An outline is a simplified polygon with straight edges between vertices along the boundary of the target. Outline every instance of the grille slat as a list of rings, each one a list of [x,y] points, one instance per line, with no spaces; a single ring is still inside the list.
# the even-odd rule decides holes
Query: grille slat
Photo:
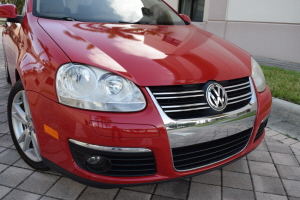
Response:
[[[198,108],[194,108],[188,109],[172,110],[165,110],[166,113],[171,112],[179,112],[188,111],[199,110],[208,109],[211,107],[202,107]]]
[[[153,86],[149,87],[150,90],[159,104],[166,114],[168,116],[172,119],[187,119],[211,116],[218,114],[224,113],[239,109],[249,104],[252,95],[251,86],[249,80],[249,76],[244,78],[236,79],[232,80],[219,82],[225,89],[227,93],[228,97],[228,104],[226,108],[221,112],[217,112],[210,108],[206,99],[204,90],[206,84],[176,85],[178,86]]]
[[[200,103],[196,104],[188,104],[180,105],[166,106],[160,106],[165,109],[172,108],[178,108],[185,107],[198,106],[207,105],[207,103]]]
[[[205,96],[202,94],[198,94],[200,95],[195,95],[181,96],[176,96],[162,97],[154,97],[157,99],[176,99],[185,98],[198,97]]]
[[[250,93],[246,93],[248,94],[244,94],[239,96],[228,98],[229,101],[237,99],[248,96],[253,95]]]
[[[226,90],[227,94],[228,93],[236,91],[243,89],[250,88],[250,84],[248,85],[243,87],[230,90]]]
[[[155,93],[152,95],[156,95],[154,96],[159,95],[172,95],[183,94],[198,93],[202,93],[205,91],[201,90],[194,90],[196,91],[191,91],[177,92],[171,92],[163,93],[165,92],[159,93]]]
[[[252,96],[244,98],[243,99],[232,102],[229,102],[228,105],[229,105],[241,102],[252,98],[250,97]]]
[[[236,134],[223,138],[204,143],[189,146],[174,148],[172,149],[173,161],[175,169],[181,171],[189,170],[194,168],[198,168],[204,166],[223,160],[232,156],[243,150],[246,146],[250,138],[252,132],[252,128],[247,130],[246,130]]]
[[[79,166],[87,171],[97,174],[108,176],[127,177],[147,176],[156,174],[156,166],[154,156],[152,152],[127,153],[125,152],[108,152],[91,149],[80,146],[69,141],[70,148],[73,155],[74,160]],[[111,169],[106,172],[98,172],[91,169],[87,166],[86,162],[87,158],[88,158],[94,155],[98,155],[103,156],[110,160],[112,165]]]
[[[227,86],[223,88],[228,89],[242,86],[249,84],[246,82],[247,83],[236,84],[238,85],[228,86]]]
[[[129,164],[121,164],[123,163],[120,164],[114,163],[114,166],[126,167],[141,166],[146,166],[153,165],[153,163],[143,163],[137,164],[139,163]]]

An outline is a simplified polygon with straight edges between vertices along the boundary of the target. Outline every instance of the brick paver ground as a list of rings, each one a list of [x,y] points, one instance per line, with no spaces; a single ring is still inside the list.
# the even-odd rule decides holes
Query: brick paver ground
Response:
[[[0,199],[9,200],[15,199],[20,200],[45,200],[62,199],[71,200],[75,199],[86,200],[91,199],[106,200],[115,199],[119,200],[123,199],[127,200],[168,200],[177,199],[200,200],[265,200],[300,200],[300,143],[290,138],[284,137],[280,134],[272,130],[268,130],[266,138],[258,148],[246,157],[220,170],[216,170],[206,174],[188,179],[161,184],[108,190],[92,188],[78,183],[64,177],[53,171],[43,172],[36,171],[30,167],[21,159],[14,147],[11,139],[7,124],[6,109],[7,99],[11,86],[6,83],[4,71],[4,61],[1,41],[0,43]]]

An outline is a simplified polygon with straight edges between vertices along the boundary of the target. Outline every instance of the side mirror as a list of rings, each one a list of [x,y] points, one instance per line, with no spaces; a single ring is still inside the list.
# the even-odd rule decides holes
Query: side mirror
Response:
[[[184,14],[180,14],[181,18],[185,21],[189,23],[191,23],[192,22],[189,16],[188,16]]]
[[[0,5],[0,17],[3,18],[16,18],[17,16],[17,9],[15,5],[10,4],[6,4],[4,5]]]
[[[23,16],[18,16],[17,13],[17,9],[15,5],[11,4],[7,4],[3,5],[0,5],[0,18],[7,18],[7,22],[11,22],[20,23],[22,22]]]

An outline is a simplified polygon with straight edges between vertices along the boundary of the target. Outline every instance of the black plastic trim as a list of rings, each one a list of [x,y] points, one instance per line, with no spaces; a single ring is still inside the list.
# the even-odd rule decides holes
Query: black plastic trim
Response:
[[[236,134],[223,138],[208,142],[189,146],[174,148],[172,150],[173,160],[174,166],[176,170],[183,171],[190,170],[210,165],[233,156],[242,151],[247,145],[252,133],[253,128],[251,128]]]
[[[7,18],[7,22],[16,23],[22,23],[23,21],[24,16],[20,15],[19,15],[15,18]]]
[[[69,142],[70,149],[74,159],[77,165],[83,169],[92,173],[106,176],[115,177],[129,177],[150,176],[156,174],[156,165],[154,156],[152,152],[134,152],[136,153],[130,152],[111,152],[103,151],[87,148],[71,142]],[[96,171],[90,168],[86,163],[86,159],[94,155],[99,155],[104,157],[111,162],[111,168],[104,172],[102,171]]]
[[[151,182],[135,184],[113,184],[98,182],[89,180],[76,175],[66,170],[47,159],[43,157],[43,162],[50,168],[55,171],[56,171],[64,176],[82,184],[93,187],[97,188],[108,189],[126,187],[131,187],[147,185],[154,184],[166,183],[167,182],[180,180],[196,176],[210,172],[221,168],[231,164],[242,158],[252,152],[255,148],[246,154],[236,159],[218,167],[202,172],[190,175],[177,178],[160,181]]]
[[[255,142],[262,136],[266,127],[268,122],[268,118],[264,120],[260,125],[255,138],[254,141]]]

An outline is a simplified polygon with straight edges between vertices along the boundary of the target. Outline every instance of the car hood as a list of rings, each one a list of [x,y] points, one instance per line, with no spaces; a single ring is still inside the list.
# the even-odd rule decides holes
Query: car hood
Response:
[[[42,27],[67,55],[72,62],[87,64],[105,69],[122,76],[141,86],[175,85],[184,84],[204,83],[210,80],[220,81],[245,77],[251,75],[251,60],[249,54],[232,44],[214,35],[200,29],[192,25],[179,26],[145,25],[136,24],[132,25],[122,24],[111,24],[84,22],[63,21],[46,19],[39,18],[39,23]]]

